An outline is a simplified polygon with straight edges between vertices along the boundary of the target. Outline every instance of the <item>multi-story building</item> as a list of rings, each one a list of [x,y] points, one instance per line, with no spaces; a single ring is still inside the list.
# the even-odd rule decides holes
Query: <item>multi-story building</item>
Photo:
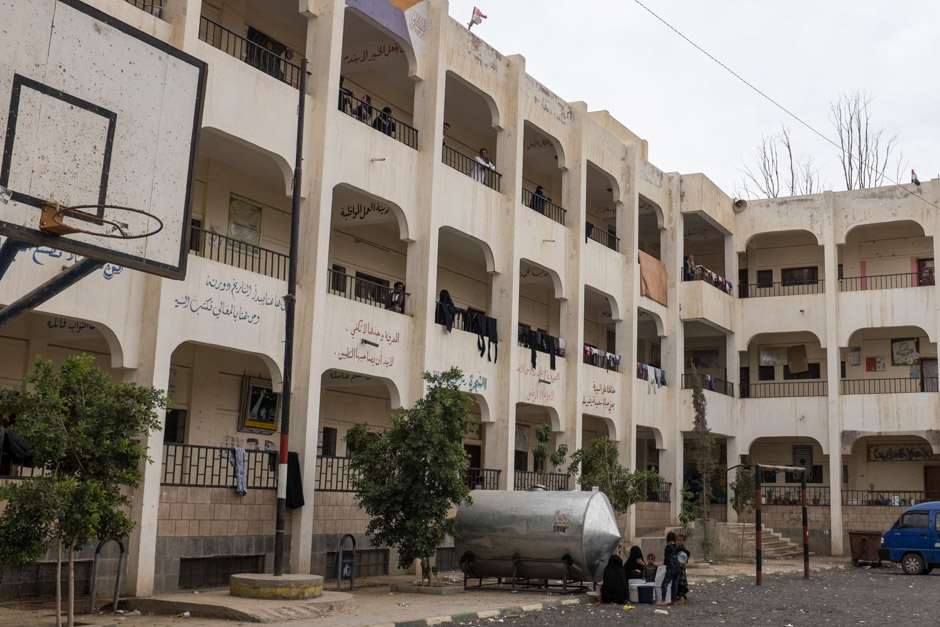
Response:
[[[309,61],[300,224],[299,287],[290,450],[299,455],[305,504],[289,514],[290,570],[329,574],[341,535],[355,534],[362,573],[387,572],[396,562],[388,547],[371,547],[348,481],[344,435],[355,422],[383,428],[390,412],[423,394],[422,372],[459,367],[475,403],[467,442],[468,480],[481,489],[522,489],[547,480],[551,489],[580,489],[566,475],[533,468],[534,425],[550,424],[553,442],[577,449],[604,435],[618,442],[626,466],[657,469],[668,480],[628,517],[630,534],[657,533],[677,520],[679,487],[688,479],[693,362],[705,387],[709,424],[718,439],[714,517],[735,518],[727,503],[726,469],[741,463],[796,463],[813,467],[811,505],[815,550],[842,553],[845,531],[940,491],[937,366],[933,239],[940,182],[738,204],[701,174],[664,173],[647,160],[647,142],[605,112],[564,101],[526,73],[524,57],[501,55],[448,16],[447,0],[306,0],[221,0],[85,0],[93,6],[209,64],[198,149],[188,272],[179,282],[110,266],[0,330],[0,384],[18,387],[36,354],[61,362],[70,353],[91,353],[114,377],[167,389],[172,400],[163,432],[151,435],[144,485],[135,494],[136,529],[129,545],[128,592],[140,595],[224,581],[227,573],[272,567],[276,435],[242,430],[255,401],[280,388],[300,57]],[[71,262],[55,250],[39,248],[20,254],[0,286],[0,303],[9,303]],[[766,477],[766,516],[776,528],[793,527],[793,476]],[[229,450],[248,448],[249,495],[234,494]],[[0,476],[28,472],[5,457]],[[484,147],[495,170],[474,161]],[[443,546],[438,559],[454,560]],[[5,591],[18,580],[4,576]]]

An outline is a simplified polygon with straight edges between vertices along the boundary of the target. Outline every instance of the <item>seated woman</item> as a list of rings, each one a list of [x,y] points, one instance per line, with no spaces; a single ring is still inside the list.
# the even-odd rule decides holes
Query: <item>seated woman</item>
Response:
[[[601,601],[604,603],[623,603],[627,602],[629,589],[621,558],[615,554],[611,556],[604,571],[601,592]]]
[[[624,568],[628,579],[643,579],[644,569],[646,565],[641,548],[637,546],[632,546]]]

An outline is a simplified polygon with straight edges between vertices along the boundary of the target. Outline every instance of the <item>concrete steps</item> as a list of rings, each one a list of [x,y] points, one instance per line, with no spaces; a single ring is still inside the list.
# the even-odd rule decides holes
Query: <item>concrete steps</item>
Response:
[[[803,546],[793,542],[779,533],[774,532],[772,528],[764,526],[761,533],[762,549],[762,556],[766,559],[800,559],[803,555]],[[755,525],[748,523],[729,523],[726,527],[737,541],[741,541],[742,535],[745,546],[753,549],[755,542]]]

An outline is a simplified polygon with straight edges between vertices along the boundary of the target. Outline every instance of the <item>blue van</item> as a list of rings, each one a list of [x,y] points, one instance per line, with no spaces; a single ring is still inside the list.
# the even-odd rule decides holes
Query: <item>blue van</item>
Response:
[[[900,563],[905,574],[916,575],[929,573],[936,566],[940,565],[940,502],[929,502],[912,506],[903,513],[891,528],[882,535],[881,546],[878,553],[879,559]]]

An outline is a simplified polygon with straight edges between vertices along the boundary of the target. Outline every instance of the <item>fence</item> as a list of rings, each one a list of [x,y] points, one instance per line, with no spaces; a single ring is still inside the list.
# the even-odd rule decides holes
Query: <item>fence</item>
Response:
[[[524,491],[535,485],[544,485],[548,491],[565,491],[569,489],[569,475],[560,473],[547,473],[524,471],[516,470],[514,476],[514,489],[518,491]]]
[[[777,505],[801,505],[801,486],[778,486],[769,485],[762,487],[761,491],[762,505],[772,506]],[[830,497],[830,488],[826,486],[807,486],[807,505],[820,506],[829,506],[831,502]]]
[[[842,506],[908,506],[923,502],[940,500],[940,492],[907,491],[889,490],[876,491],[864,490],[842,490]]]
[[[212,487],[232,488],[236,486],[235,459],[235,449],[226,447],[218,447],[172,443],[163,443],[163,471],[161,484],[169,486]],[[247,487],[258,489],[275,489],[277,478],[277,452],[246,450],[246,467]]]
[[[614,353],[609,353],[584,344],[583,357],[582,359],[585,364],[614,371],[619,372],[621,357]]]
[[[932,392],[938,392],[938,377],[925,377],[921,378],[850,379],[841,379],[841,394],[847,395],[864,394],[886,394]]]
[[[784,282],[748,284],[743,293],[739,292],[739,297],[746,298],[820,294],[824,293],[824,280],[819,280],[814,281],[782,283]]]
[[[158,18],[161,18],[163,9],[164,0],[124,0],[128,3]]]
[[[586,222],[586,237],[599,243],[600,243],[614,251],[619,251],[619,238],[605,230],[598,227],[587,221]]]
[[[475,159],[467,156],[452,148],[444,145],[442,153],[442,162],[494,190],[500,191],[501,174],[475,161]]]
[[[749,398],[774,398],[826,396],[828,392],[827,381],[792,381],[790,382],[779,382],[757,383],[749,385]]]
[[[317,459],[317,478],[315,490],[325,492],[354,492],[350,478],[350,473],[349,469],[350,461],[349,457],[319,456]]]
[[[702,390],[708,390],[722,394],[727,396],[734,397],[734,384],[725,380],[710,376],[711,375],[698,374],[701,384]],[[694,375],[690,374],[683,374],[681,378],[681,383],[682,389],[693,389]]]
[[[384,134],[414,149],[418,147],[418,131],[414,128],[371,104],[352,95],[348,90],[341,88],[339,99],[339,110]]]
[[[280,56],[260,45],[255,43],[236,33],[205,17],[200,16],[199,39],[237,59],[241,60],[267,74],[293,87],[298,87],[301,74],[300,66],[288,61]]]
[[[926,286],[933,286],[935,281],[933,269],[929,268],[921,272],[917,272],[859,277],[851,277],[839,279],[840,292],[892,289]]]
[[[497,490],[500,470],[480,468],[468,467],[465,472],[465,480],[466,484],[470,489]]]
[[[43,475],[43,469],[34,467],[31,458],[27,458],[13,457],[9,452],[5,454],[0,447],[0,479],[19,479],[35,477]],[[5,437],[10,438],[9,433]]]
[[[286,280],[288,269],[288,255],[267,249],[208,231],[198,227],[192,226],[191,231],[190,252],[197,256],[281,280]]]
[[[343,297],[372,306],[386,309],[398,313],[405,313],[405,306],[409,294],[401,290],[397,290],[392,287],[334,270],[328,268],[328,292]]]
[[[648,502],[662,502],[666,503],[671,502],[671,489],[672,483],[667,481],[661,481],[647,486],[646,495],[643,501]]]
[[[701,265],[697,265],[692,267],[686,266],[683,267],[683,281],[702,281],[728,294],[732,294],[732,284],[716,273]]]
[[[562,207],[552,202],[543,196],[537,196],[531,191],[523,188],[522,197],[522,201],[524,205],[538,212],[563,225],[565,224],[565,219],[567,211]]]

